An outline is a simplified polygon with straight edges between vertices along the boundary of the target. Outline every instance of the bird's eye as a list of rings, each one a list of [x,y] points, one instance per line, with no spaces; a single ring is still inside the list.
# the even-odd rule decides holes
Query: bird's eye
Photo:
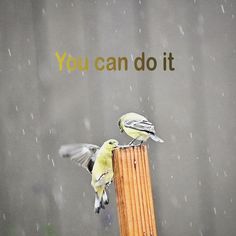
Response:
[[[109,144],[113,144],[112,140],[111,142],[110,140]]]

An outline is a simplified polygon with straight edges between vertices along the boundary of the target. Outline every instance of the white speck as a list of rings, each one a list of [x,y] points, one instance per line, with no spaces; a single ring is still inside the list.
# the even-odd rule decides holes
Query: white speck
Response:
[[[26,134],[24,129],[22,129],[22,134],[25,135]]]
[[[58,3],[55,4],[57,9],[58,6]]]
[[[124,10],[123,12],[124,16],[126,14],[126,10]]]
[[[45,15],[46,13],[45,9],[43,7],[42,12],[42,14]]]
[[[192,71],[194,71],[195,73],[196,69],[195,67],[192,63],[191,68],[192,66]]]
[[[71,3],[71,7],[74,7],[74,3],[72,1]]]
[[[32,113],[30,113],[30,116],[33,121],[34,118],[34,114]]]
[[[214,209],[214,213],[216,216],[216,208],[214,206],[213,211]]]
[[[221,129],[221,125],[216,126],[219,128],[217,129]]]
[[[6,221],[6,214],[4,212],[2,215],[3,220]]]
[[[8,52],[9,56],[12,56],[11,51],[8,47]]]
[[[202,182],[200,181],[198,182],[199,186],[202,186]]]
[[[29,66],[30,64],[31,66],[31,60],[29,59],[27,61]]]
[[[182,26],[180,25],[178,25],[179,30],[182,35],[184,35],[184,31]]]
[[[142,3],[142,1],[140,0],[139,1],[140,6]]]
[[[18,113],[18,106],[15,107],[15,108]]]
[[[171,175],[171,179],[175,178],[173,177],[175,176]]]
[[[219,176],[219,172],[217,172],[216,174],[217,178]]]
[[[234,13],[233,15],[232,13],[232,19],[236,18],[235,17]]]
[[[8,150],[7,152],[8,156],[12,156],[12,155],[11,151]]]
[[[199,158],[200,157],[196,156],[196,159],[199,160]]]
[[[51,159],[53,167],[55,167],[55,163],[53,159]]]
[[[35,137],[35,142],[38,143],[38,137]]]
[[[131,59],[134,63],[134,58],[133,54],[129,55],[131,56]]]
[[[86,129],[89,130],[91,129],[90,120],[88,118],[84,118],[84,124]]]
[[[129,88],[132,93],[133,89],[131,85],[130,84]]]
[[[142,97],[139,97],[139,101],[142,102],[143,98],[142,100]]]
[[[224,210],[223,214],[224,212],[224,215],[226,215],[226,211]]]
[[[233,201],[233,199],[231,197],[230,200],[231,204]]]
[[[108,6],[108,2],[106,2],[106,6]]]
[[[225,13],[224,7],[222,3],[221,5],[221,9],[223,14]]]
[[[226,96],[225,95],[223,91],[222,93],[222,97]]]
[[[140,27],[138,31],[139,31],[140,34],[142,31]]]
[[[154,171],[155,169],[155,165],[153,163],[152,168]]]
[[[63,189],[62,185],[60,185],[60,186],[60,190],[62,193]]]
[[[189,222],[189,226],[192,227],[193,225],[193,223],[191,222]]]
[[[115,29],[115,33],[119,32],[117,31],[119,30]]]
[[[85,73],[83,70],[82,73],[81,71],[83,78],[85,74]]]
[[[192,140],[193,137],[192,132],[190,132],[189,135]]]
[[[194,4],[196,4],[197,0],[194,0]]]
[[[186,203],[188,200],[187,195],[184,195],[184,199]]]
[[[181,159],[180,155],[178,155],[177,158],[179,161]]]
[[[47,157],[49,161],[50,159],[50,154],[47,154]]]

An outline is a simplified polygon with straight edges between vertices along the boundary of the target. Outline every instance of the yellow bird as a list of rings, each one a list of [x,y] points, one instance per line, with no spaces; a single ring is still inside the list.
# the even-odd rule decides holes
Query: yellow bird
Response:
[[[92,179],[91,184],[95,192],[95,198],[94,209],[95,213],[99,213],[101,208],[105,209],[105,204],[109,204],[109,200],[105,189],[109,186],[113,179],[112,154],[113,150],[118,146],[118,141],[114,139],[109,140],[105,141],[103,145],[99,149],[99,146],[91,144],[80,144],[64,145],[60,147],[59,154],[62,157],[69,158],[87,170],[92,175]]]
[[[156,132],[154,128],[154,125],[143,116],[136,113],[128,113],[120,117],[118,122],[118,126],[119,126],[121,132],[125,132],[128,136],[132,137],[134,139],[128,145],[132,145],[136,140],[141,141],[142,144],[144,140],[146,142],[149,137],[154,140],[154,141],[163,143],[164,141],[156,135]]]

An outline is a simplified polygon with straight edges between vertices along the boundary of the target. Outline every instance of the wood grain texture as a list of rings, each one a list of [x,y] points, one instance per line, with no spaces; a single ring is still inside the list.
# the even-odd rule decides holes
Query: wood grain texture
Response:
[[[113,162],[114,174],[114,182],[115,186],[117,203],[119,223],[120,227],[120,236],[157,236],[157,232],[155,218],[153,201],[149,166],[147,148],[144,144],[142,146],[122,148],[115,149],[114,154]]]

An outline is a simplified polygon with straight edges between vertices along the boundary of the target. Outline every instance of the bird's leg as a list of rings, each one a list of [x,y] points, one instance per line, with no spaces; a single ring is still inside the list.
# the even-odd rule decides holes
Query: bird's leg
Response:
[[[135,138],[127,145],[131,146],[137,139],[138,138]]]

